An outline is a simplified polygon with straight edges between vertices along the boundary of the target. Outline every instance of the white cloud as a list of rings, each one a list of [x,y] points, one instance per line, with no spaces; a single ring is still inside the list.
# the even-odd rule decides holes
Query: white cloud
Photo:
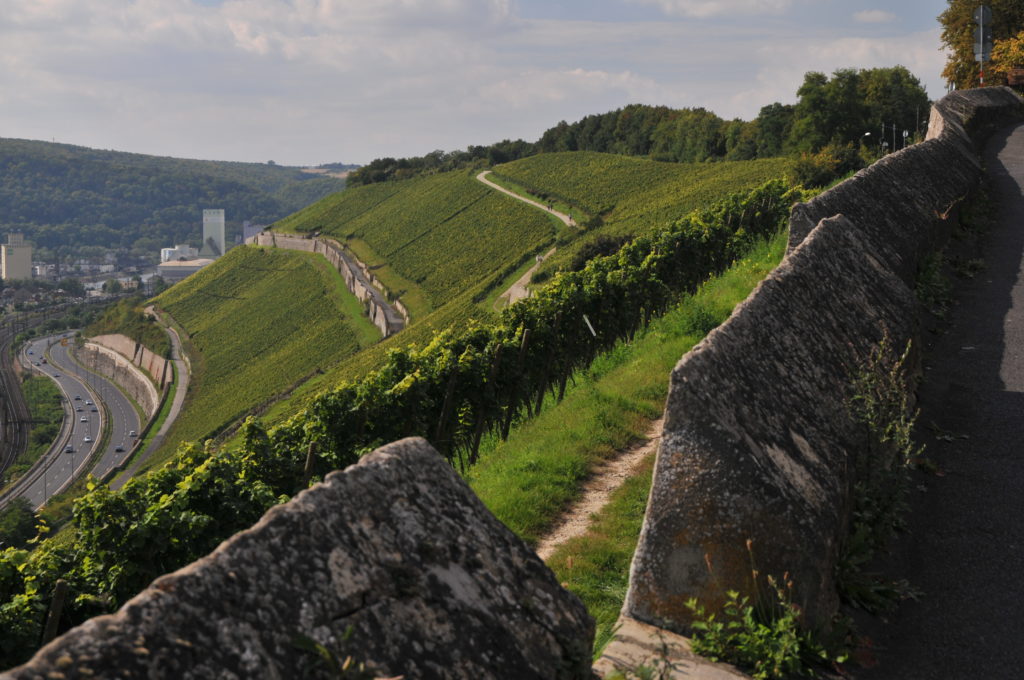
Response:
[[[823,37],[809,37],[805,41],[783,45],[762,45],[757,51],[755,61],[759,64],[754,85],[736,92],[731,104],[723,104],[723,109],[756,102],[758,107],[774,102],[792,103],[796,101],[796,93],[807,71],[814,70],[828,75],[840,68],[874,68],[901,65],[920,78],[933,98],[942,97],[941,82],[937,77],[928,78],[928,74],[939,74],[946,56],[938,50],[939,30],[888,38],[853,37],[834,39]],[[756,115],[756,110],[751,114],[747,108],[746,116]]]
[[[863,23],[886,23],[894,21],[897,19],[896,15],[890,12],[875,9],[877,10],[867,10],[856,12],[853,16],[856,21]]]
[[[655,5],[668,15],[675,15],[699,18],[718,16],[762,14],[777,14],[783,12],[793,4],[793,0],[631,0],[639,4]]]
[[[871,30],[888,34],[875,38],[857,37],[864,27],[851,21],[848,3],[829,25],[808,25],[804,11],[812,5],[819,16],[833,4],[809,0],[619,0],[614,21],[599,14],[609,3],[595,3],[587,19],[528,19],[530,6],[539,7],[549,0],[201,0],[0,0],[0,134],[168,155],[291,163],[366,162],[375,157],[409,155],[518,137],[533,140],[554,123],[635,103],[708,108],[725,117],[753,118],[761,106],[776,101],[792,101],[805,71],[903,64],[919,75],[939,74],[942,60],[937,33],[898,35],[898,23]],[[638,8],[638,2],[679,17],[714,16],[714,21],[683,21]],[[944,5],[945,0],[916,0]]]

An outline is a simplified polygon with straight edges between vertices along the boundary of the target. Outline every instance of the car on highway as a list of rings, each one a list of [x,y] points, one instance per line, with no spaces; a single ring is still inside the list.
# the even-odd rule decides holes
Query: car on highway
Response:
[[[79,395],[75,395],[74,398],[75,401],[79,401],[81,400],[81,396]]]
[[[62,376],[58,373],[54,373],[53,376],[55,378],[59,378]]]
[[[28,354],[31,355],[35,354],[34,353],[34,351],[30,349],[29,351],[28,349]]]
[[[74,450],[73,446],[69,444],[64,447],[64,452],[67,453],[72,453],[75,451]]]
[[[117,445],[114,450],[116,451],[114,452],[124,452],[125,450],[124,446],[120,445]]]
[[[84,408],[79,406],[75,408],[76,412],[84,412]]]
[[[38,361],[33,363],[34,366],[39,367],[40,365],[40,363]]]
[[[137,434],[135,430],[131,430],[128,436],[133,438],[137,436]]]
[[[92,442],[92,438],[88,435],[83,438],[83,442],[88,443]]]
[[[94,406],[90,408],[91,412],[98,412],[98,409]]]
[[[93,402],[90,400],[86,400],[85,403],[87,405],[93,405]]]
[[[80,418],[80,422],[82,423],[86,423],[88,422],[88,418],[84,416]]]

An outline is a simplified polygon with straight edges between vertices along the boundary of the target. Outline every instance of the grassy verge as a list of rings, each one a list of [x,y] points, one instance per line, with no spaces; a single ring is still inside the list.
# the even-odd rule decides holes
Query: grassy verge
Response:
[[[29,433],[27,448],[6,471],[3,480],[3,488],[11,485],[32,466],[53,443],[59,433],[64,413],[62,405],[62,394],[54,382],[49,377],[29,376],[21,385],[33,423]]]
[[[561,403],[549,405],[537,418],[515,429],[507,442],[489,442],[480,462],[466,474],[470,484],[494,514],[526,541],[535,544],[579,495],[581,484],[594,465],[641,437],[650,423],[663,409],[670,371],[679,358],[715,326],[722,322],[780,260],[785,250],[785,237],[782,233],[709,282],[634,339],[597,360],[588,371],[581,372]],[[609,639],[624,596],[628,565],[636,544],[649,485],[641,479],[625,487],[599,516],[594,535],[561,548],[551,561],[562,580],[581,597],[599,623],[597,641],[601,647]]]

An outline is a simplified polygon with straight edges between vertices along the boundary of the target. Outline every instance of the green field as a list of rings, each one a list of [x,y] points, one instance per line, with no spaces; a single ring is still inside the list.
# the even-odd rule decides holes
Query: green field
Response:
[[[274,224],[274,229],[284,232],[322,232],[346,243],[361,261],[367,264],[393,294],[400,296],[413,317],[422,318],[497,271],[518,264],[554,240],[555,226],[542,212],[480,184],[467,172],[457,171],[396,182],[359,187],[336,194]]]
[[[180,440],[193,441],[205,439],[264,402],[299,383],[317,371],[329,368],[381,338],[379,333],[361,313],[361,304],[346,290],[339,274],[319,255],[266,248],[240,247],[156,298],[155,304],[168,312],[186,330],[199,357],[193,357],[193,378],[185,408],[169,437],[168,448]]]

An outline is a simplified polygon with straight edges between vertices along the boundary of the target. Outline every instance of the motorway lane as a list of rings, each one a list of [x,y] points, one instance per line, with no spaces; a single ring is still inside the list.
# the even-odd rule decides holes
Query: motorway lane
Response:
[[[125,454],[115,450],[118,445],[128,450],[134,442],[128,435],[131,430],[140,430],[138,413],[124,395],[110,382],[81,368],[68,357],[66,348],[58,344],[52,346],[47,357],[46,346],[55,339],[51,336],[33,341],[23,352],[22,358],[36,371],[49,376],[58,383],[65,396],[65,425],[58,439],[60,446],[45,465],[45,469],[21,492],[37,508],[43,505],[48,498],[69,484],[72,479],[83,474],[88,458],[101,435],[103,408],[110,408],[114,424],[109,443],[100,460],[91,472],[99,477],[118,463]]]
[[[135,443],[135,438],[129,435],[133,431],[137,433],[141,430],[140,418],[137,410],[123,392],[106,379],[83,368],[73,361],[68,354],[67,348],[57,344],[50,348],[50,360],[68,373],[72,374],[87,384],[94,395],[99,397],[98,401],[82,394],[83,400],[90,399],[103,406],[112,416],[111,436],[100,460],[90,472],[97,477],[101,477],[118,465]],[[95,405],[82,404],[83,412],[75,415],[98,419],[101,414],[92,412]],[[123,451],[116,451],[119,446]]]

